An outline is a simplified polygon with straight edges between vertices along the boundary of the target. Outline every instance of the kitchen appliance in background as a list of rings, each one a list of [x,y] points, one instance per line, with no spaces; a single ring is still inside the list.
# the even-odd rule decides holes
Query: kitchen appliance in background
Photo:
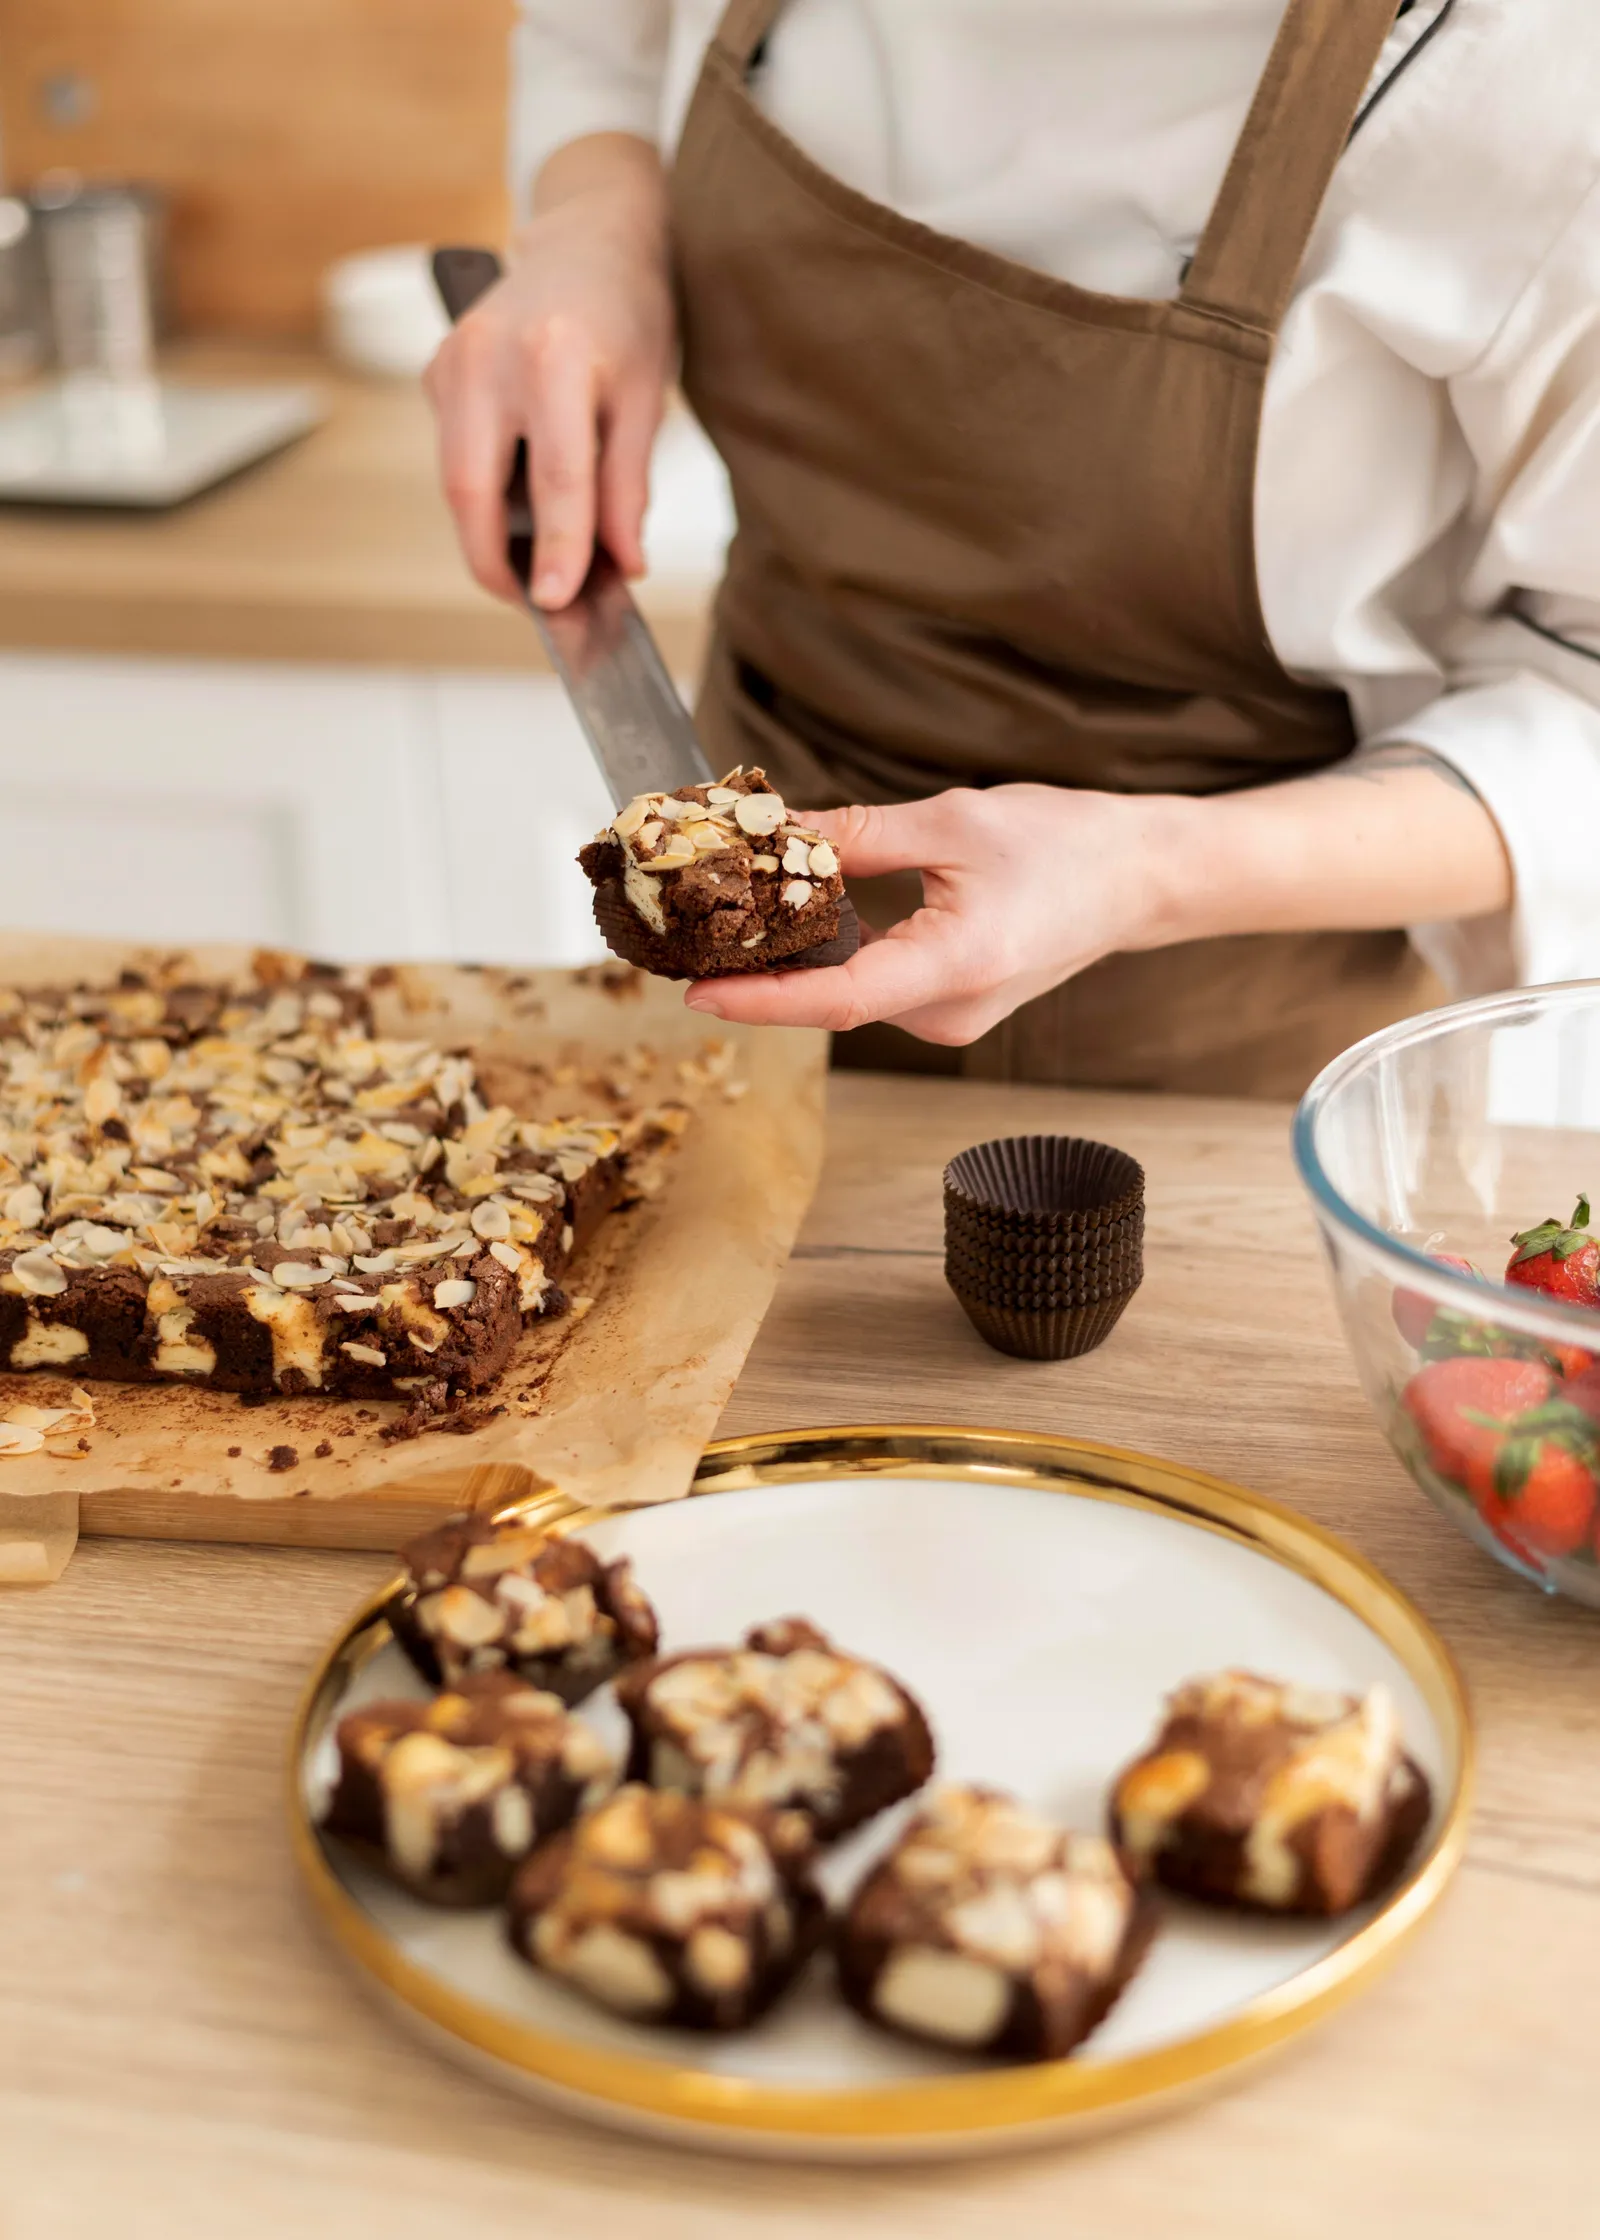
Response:
[[[84,182],[65,173],[41,180],[24,204],[57,378],[0,406],[0,500],[157,508],[184,500],[305,433],[322,416],[316,392],[304,383],[204,388],[159,377],[155,350],[162,325],[164,204],[157,192],[137,184]]]
[[[134,184],[89,185],[70,174],[49,174],[27,197],[36,234],[55,361],[66,379],[82,376],[123,385],[152,381],[163,297],[164,202],[153,190]]]
[[[0,196],[0,383],[14,380],[38,372],[46,353],[45,315],[36,251],[36,234],[32,214],[25,200],[15,196]]]

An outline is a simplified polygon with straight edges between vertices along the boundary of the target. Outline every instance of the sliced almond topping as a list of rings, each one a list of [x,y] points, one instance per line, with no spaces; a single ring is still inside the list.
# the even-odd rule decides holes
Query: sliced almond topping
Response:
[[[477,1284],[469,1278],[444,1279],[434,1287],[433,1302],[435,1309],[441,1312],[470,1305],[476,1296]]]
[[[37,1427],[0,1420],[0,1455],[17,1455],[39,1451],[44,1445],[44,1433]]]
[[[786,843],[782,859],[782,868],[789,873],[803,876],[808,872],[810,861],[810,850],[805,840],[798,836],[791,836]]]
[[[639,796],[630,801],[615,817],[611,829],[618,838],[625,838],[639,830],[646,820],[649,812],[649,801],[647,796]]]
[[[819,841],[809,850],[809,869],[818,879],[834,876],[839,870],[839,859],[834,848],[827,841]]]
[[[770,793],[742,795],[734,807],[735,819],[741,830],[752,836],[767,836],[776,832],[786,819],[786,808],[780,796]]]
[[[68,1289],[68,1278],[65,1271],[45,1249],[40,1249],[19,1255],[12,1263],[12,1275],[22,1291],[39,1296],[59,1296]]]
[[[508,1206],[494,1200],[489,1200],[474,1206],[471,1218],[471,1227],[477,1236],[487,1239],[505,1239],[511,1235],[511,1215]]]
[[[335,1271],[325,1267],[290,1260],[278,1262],[272,1272],[273,1278],[281,1288],[293,1290],[307,1290],[329,1282]]]
[[[803,907],[813,899],[814,889],[808,880],[801,878],[795,878],[788,881],[782,889],[782,901],[791,908],[798,909]]]
[[[381,1368],[387,1366],[387,1356],[384,1351],[375,1347],[354,1341],[343,1341],[340,1349],[352,1359],[363,1364]]]
[[[521,1267],[521,1256],[513,1245],[497,1240],[490,1243],[489,1250],[492,1257],[501,1265],[514,1275]]]

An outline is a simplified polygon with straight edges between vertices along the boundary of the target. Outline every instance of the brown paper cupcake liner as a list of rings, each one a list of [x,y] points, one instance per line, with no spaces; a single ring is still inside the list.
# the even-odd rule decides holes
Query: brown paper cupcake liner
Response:
[[[1008,1267],[1020,1273],[1101,1267],[1141,1261],[1144,1243],[1142,1225],[1133,1223],[1093,1241],[1063,1239],[1042,1244],[1022,1243],[1010,1239],[991,1237],[964,1224],[950,1223],[946,1230],[946,1250],[980,1262]]]
[[[1104,1215],[1076,1213],[1058,1216],[1026,1214],[1002,1208],[978,1205],[962,1194],[948,1190],[943,1194],[947,1218],[980,1222],[992,1233],[1035,1239],[1076,1237],[1093,1238],[1143,1217],[1141,1203]]]
[[[1144,1247],[1142,1224],[1134,1223],[1094,1239],[1059,1239],[1039,1244],[992,1237],[965,1224],[950,1223],[946,1230],[946,1251],[983,1264],[1007,1268],[1019,1273],[1041,1273],[1140,1264]]]
[[[978,1205],[955,1193],[945,1193],[945,1218],[947,1227],[1004,1239],[1020,1247],[1090,1247],[1130,1230],[1142,1230],[1145,1216],[1142,1201],[1113,1218],[1081,1226],[1064,1223],[1049,1225],[1018,1217],[1000,1209]]]
[[[1039,1311],[992,1305],[957,1290],[955,1295],[979,1335],[994,1348],[1015,1357],[1039,1360],[1061,1360],[1081,1356],[1103,1343],[1126,1308],[1132,1292],[1079,1307]]]
[[[1039,1282],[1018,1282],[957,1263],[946,1263],[945,1276],[952,1289],[999,1304],[1050,1306],[1076,1305],[1123,1294],[1138,1288],[1140,1277],[1137,1271],[1078,1282],[1051,1280]]]
[[[985,1210],[992,1220],[1026,1229],[1093,1229],[1127,1218],[1143,1205],[1144,1175],[1139,1163],[1117,1148],[1085,1139],[1061,1136],[1025,1136],[995,1139],[960,1152],[944,1170],[945,1200]]]
[[[1016,1290],[1002,1285],[984,1284],[947,1272],[947,1282],[963,1299],[975,1299],[989,1306],[1031,1312],[1063,1311],[1096,1305],[1115,1299],[1126,1299],[1137,1289],[1138,1285],[1094,1286],[1061,1290]]]

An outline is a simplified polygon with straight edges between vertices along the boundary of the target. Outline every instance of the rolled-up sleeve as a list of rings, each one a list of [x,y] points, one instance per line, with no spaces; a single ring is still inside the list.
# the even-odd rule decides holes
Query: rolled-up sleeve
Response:
[[[1413,929],[1413,938],[1457,990],[1600,975],[1600,878],[1596,874],[1600,813],[1600,191],[1597,186],[1583,202],[1476,364],[1450,384],[1452,406],[1474,460],[1473,550],[1461,609],[1436,640],[1449,690],[1362,744],[1401,739],[1434,753],[1470,784],[1497,822],[1514,870],[1516,899],[1506,919]]]
[[[512,47],[512,95],[509,146],[513,207],[525,214],[539,170],[559,146],[593,133],[619,131],[654,140],[659,135],[664,72],[670,23],[670,0],[518,0]]]

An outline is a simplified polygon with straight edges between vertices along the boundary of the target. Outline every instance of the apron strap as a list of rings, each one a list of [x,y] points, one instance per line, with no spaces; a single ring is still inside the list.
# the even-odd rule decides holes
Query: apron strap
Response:
[[[1212,211],[1179,294],[1183,303],[1273,334],[1288,306],[1321,205],[1397,12],[1397,0],[1290,0]]]
[[[785,0],[730,0],[712,38],[712,44],[741,75],[746,71],[781,10]]]

